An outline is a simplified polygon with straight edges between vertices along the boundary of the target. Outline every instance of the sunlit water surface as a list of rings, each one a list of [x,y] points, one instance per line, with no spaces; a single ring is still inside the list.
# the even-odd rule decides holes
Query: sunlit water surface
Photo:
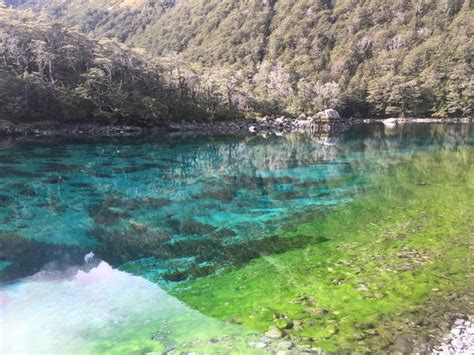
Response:
[[[0,146],[0,278],[0,349],[2,353],[66,353],[150,351],[178,350],[183,351],[243,351],[260,336],[242,326],[225,324],[200,314],[168,294],[166,290],[187,279],[211,274],[232,267],[242,266],[263,254],[280,253],[303,246],[284,242],[276,237],[280,232],[312,219],[363,194],[365,181],[373,174],[381,172],[400,157],[432,149],[473,144],[473,126],[410,125],[389,129],[379,126],[354,127],[344,134],[322,137],[308,135],[268,136],[201,136],[195,137],[169,136],[111,139],[3,142]]]

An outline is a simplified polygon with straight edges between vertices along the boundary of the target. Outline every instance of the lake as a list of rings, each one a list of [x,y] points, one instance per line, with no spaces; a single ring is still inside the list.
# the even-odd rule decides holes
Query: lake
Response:
[[[285,351],[424,351],[449,329],[449,315],[469,313],[474,286],[474,153],[474,127],[470,125],[409,124],[390,128],[379,125],[355,125],[344,133],[316,136],[309,134],[267,135],[166,135],[120,138],[3,140],[0,144],[0,353],[142,354],[149,353],[251,353]]]

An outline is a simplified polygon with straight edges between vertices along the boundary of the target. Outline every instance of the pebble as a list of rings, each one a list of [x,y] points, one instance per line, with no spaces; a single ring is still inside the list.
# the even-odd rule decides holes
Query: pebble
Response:
[[[432,354],[439,355],[474,355],[474,326],[471,321],[466,321],[463,319],[459,318],[456,319],[450,332],[443,337],[442,343],[433,350]]]
[[[464,346],[465,345],[463,341],[459,339],[455,339],[452,341],[452,345],[459,349],[462,349]]]
[[[365,335],[362,333],[358,332],[353,334],[353,339],[357,340],[361,340],[365,339]]]
[[[267,344],[263,342],[258,342],[253,346],[257,349],[263,349],[267,347]]]
[[[456,336],[460,335],[461,333],[461,329],[457,328],[455,328],[451,330],[451,334],[452,334]]]
[[[281,332],[277,327],[273,326],[271,326],[267,332],[266,331],[265,336],[271,339],[277,339],[282,337],[282,333]]]
[[[284,341],[279,343],[278,342],[277,349],[280,350],[288,350],[292,348],[293,347],[293,343],[288,341]]]

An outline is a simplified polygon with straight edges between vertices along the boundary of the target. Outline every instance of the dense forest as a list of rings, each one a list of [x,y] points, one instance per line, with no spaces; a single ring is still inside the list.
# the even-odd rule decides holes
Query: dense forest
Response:
[[[223,100],[217,91],[203,84],[193,72],[177,61],[154,59],[145,52],[132,49],[111,39],[93,40],[73,29],[69,30],[45,18],[37,18],[31,13],[0,8],[0,118],[16,122],[33,122],[38,121],[119,124],[159,125],[174,120],[190,117],[196,120],[220,117],[235,109],[220,104]]]
[[[213,100],[201,99],[199,106],[206,106],[204,111],[215,111],[214,106],[223,106],[227,111],[298,114],[302,112],[310,114],[326,108],[336,108],[345,116],[417,116],[454,117],[471,116],[474,109],[474,84],[472,63],[474,50],[474,29],[472,23],[474,4],[473,0],[402,0],[398,1],[308,0],[250,0],[246,1],[218,0],[109,0],[83,2],[78,0],[5,0],[9,6],[27,10],[61,22],[67,27],[99,39],[106,38],[144,49],[153,55],[173,63],[187,63],[186,72],[195,73],[201,85],[212,89]]]

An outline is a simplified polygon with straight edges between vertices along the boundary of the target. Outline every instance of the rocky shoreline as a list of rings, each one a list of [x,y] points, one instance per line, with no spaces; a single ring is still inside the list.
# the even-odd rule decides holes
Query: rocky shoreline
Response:
[[[154,133],[174,133],[226,134],[245,133],[256,133],[263,134],[270,133],[281,134],[293,132],[305,132],[322,133],[343,131],[353,124],[363,124],[384,123],[390,120],[390,125],[396,124],[415,123],[471,123],[473,119],[443,119],[421,118],[401,118],[385,120],[381,119],[362,119],[350,118],[310,116],[308,117],[303,114],[297,118],[269,116],[259,117],[237,121],[213,122],[182,121],[178,123],[171,123],[159,126],[144,127],[129,125],[66,124],[58,123],[15,124],[5,120],[0,120],[0,136],[17,137],[24,137],[45,136],[49,137],[60,136],[108,137],[125,136],[133,136]]]
[[[434,347],[432,354],[439,355],[452,355],[450,354],[469,355],[474,354],[474,315],[470,315],[455,320],[453,327],[450,332],[443,337],[442,343]]]
[[[71,125],[67,124],[46,124],[24,125],[15,125],[6,121],[0,121],[0,136],[14,136],[18,137],[25,136],[29,137],[34,136],[91,136],[95,137],[100,136],[133,136],[152,133],[173,133],[177,132],[188,133],[221,134],[250,133],[283,133],[311,131],[320,132],[326,132],[344,129],[348,127],[353,123],[349,120],[344,120],[340,119],[336,120],[315,122],[308,119],[294,119],[282,117],[265,121],[256,119],[252,120],[233,121],[225,122],[209,122],[183,121],[179,123],[171,123],[167,125],[150,127],[143,127],[124,125],[117,125],[105,126],[86,124]]]

